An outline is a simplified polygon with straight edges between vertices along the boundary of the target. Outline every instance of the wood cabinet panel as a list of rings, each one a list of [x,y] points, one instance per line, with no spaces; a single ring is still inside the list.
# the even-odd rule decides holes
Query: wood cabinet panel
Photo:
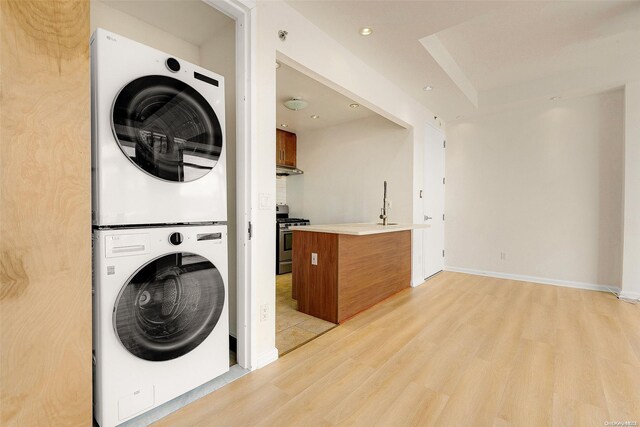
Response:
[[[411,231],[404,231],[361,236],[344,235],[301,231],[293,231],[293,273],[292,282],[294,298],[298,300],[298,309],[302,312],[335,323],[340,323],[401,290],[410,287],[411,269]],[[318,266],[311,265],[311,256],[314,252],[318,254]]]
[[[0,61],[2,65],[0,109],[1,138],[0,155],[0,279],[0,373],[0,426],[68,425],[73,426],[92,425],[91,295],[90,132],[89,0],[54,1],[2,0],[0,4]]]
[[[297,157],[297,136],[294,134],[288,133],[284,139],[284,164],[288,166],[295,167],[297,163],[296,159]]]
[[[296,161],[297,153],[297,138],[296,134],[278,129],[276,131],[276,164],[282,166],[296,167],[297,163]]]
[[[337,303],[338,299],[337,290],[338,265],[337,261],[338,247],[338,234],[297,231],[293,233],[293,242],[292,285],[294,289],[294,294],[298,302],[298,309],[302,312],[337,324]],[[311,265],[311,253],[318,253],[318,265]]]
[[[283,155],[285,143],[284,141],[286,132],[283,131],[279,129],[276,129],[276,164],[278,165],[282,165],[284,160],[284,156]]]
[[[339,244],[339,257],[340,261],[338,279],[339,286],[338,297],[338,318],[341,322],[370,307],[376,303],[410,286],[411,274],[411,231],[385,233],[362,236],[340,235]]]

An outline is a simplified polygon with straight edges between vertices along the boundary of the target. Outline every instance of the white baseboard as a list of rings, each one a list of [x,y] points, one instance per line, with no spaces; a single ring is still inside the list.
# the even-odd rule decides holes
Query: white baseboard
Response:
[[[546,285],[550,285],[573,288],[609,292],[614,291],[619,292],[618,288],[609,285],[595,284],[583,282],[571,281],[530,276],[490,271],[484,271],[472,269],[446,266],[445,271],[457,272],[462,273],[505,279],[528,282]]]
[[[278,359],[278,352],[277,348],[274,347],[258,356],[256,369],[258,369],[262,368],[275,361]]]
[[[624,291],[624,288],[619,295],[620,299],[625,299],[634,301],[636,300],[640,300],[640,292],[634,292]]]

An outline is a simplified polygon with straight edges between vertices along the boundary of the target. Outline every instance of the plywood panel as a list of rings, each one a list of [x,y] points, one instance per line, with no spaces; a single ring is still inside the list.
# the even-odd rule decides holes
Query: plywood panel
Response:
[[[340,262],[338,276],[339,289],[338,300],[338,321],[341,322],[395,293],[410,286],[411,270],[411,231],[404,231],[363,236],[340,235],[339,242],[339,258]]]
[[[334,234],[299,231],[294,231],[293,236],[293,263],[292,278],[298,305],[298,310],[305,313],[333,323],[337,323],[337,292],[338,284],[337,280],[338,264],[338,235]],[[311,253],[318,253],[318,265],[311,265]]]
[[[0,172],[1,176],[0,233],[0,344],[1,350],[0,425],[91,425],[91,309],[90,166],[89,2],[85,0],[56,0],[50,1],[2,0],[0,4],[1,34],[0,49],[2,73]]]

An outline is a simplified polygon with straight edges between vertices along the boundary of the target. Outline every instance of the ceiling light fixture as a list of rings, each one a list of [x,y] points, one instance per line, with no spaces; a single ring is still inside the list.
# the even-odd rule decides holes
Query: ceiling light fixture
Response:
[[[554,96],[550,98],[548,98],[552,101],[556,101],[562,98],[559,96]]]
[[[311,115],[310,118],[313,119],[317,119],[321,116],[317,115]]]
[[[429,85],[428,85],[424,87],[423,88],[424,91],[429,91],[433,90],[433,87]]]
[[[361,29],[360,27],[359,33],[363,36],[368,36],[372,34],[373,33],[373,29],[369,27],[362,27]]]
[[[289,126],[286,124],[281,124],[280,126],[284,128],[287,128]]]
[[[354,109],[359,107],[360,105],[357,103],[352,103],[348,106],[351,108],[355,108]]]
[[[299,98],[295,97],[285,102],[284,101],[284,106],[289,109],[295,111],[303,109],[307,107],[309,103]]]

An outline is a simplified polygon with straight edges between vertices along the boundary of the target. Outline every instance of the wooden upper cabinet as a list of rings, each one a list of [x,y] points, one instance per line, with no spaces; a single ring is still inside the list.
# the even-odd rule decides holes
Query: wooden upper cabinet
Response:
[[[285,136],[286,132],[276,129],[276,163],[277,165],[281,165],[283,161],[283,152],[285,144],[284,143]]]
[[[280,166],[296,167],[296,156],[297,138],[296,134],[278,129],[276,131],[276,164]]]

